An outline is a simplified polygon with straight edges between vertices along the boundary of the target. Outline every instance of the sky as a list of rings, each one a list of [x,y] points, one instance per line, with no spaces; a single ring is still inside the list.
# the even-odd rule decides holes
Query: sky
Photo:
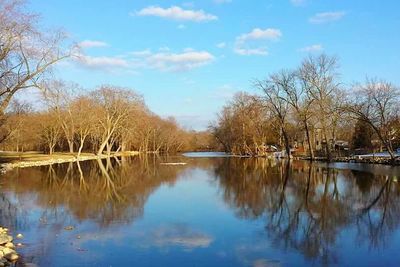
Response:
[[[263,79],[269,74],[279,70],[296,68],[307,55],[325,53],[339,58],[340,73],[344,86],[365,80],[366,76],[385,79],[400,85],[400,1],[394,0],[246,0],[209,0],[195,1],[89,0],[31,0],[27,9],[41,15],[40,24],[44,29],[62,28],[68,35],[68,39],[80,45],[79,58],[58,64],[56,74],[59,78],[78,83],[85,88],[92,89],[102,84],[110,84],[130,88],[143,95],[146,102],[151,110],[162,117],[175,116],[180,124],[188,129],[203,130],[215,119],[219,110],[237,91],[258,92],[252,86],[252,79]]]

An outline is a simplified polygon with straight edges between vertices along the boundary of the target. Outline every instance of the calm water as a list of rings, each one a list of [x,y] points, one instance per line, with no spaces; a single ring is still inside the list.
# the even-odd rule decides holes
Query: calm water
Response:
[[[190,155],[198,157],[136,157],[117,160],[93,161],[15,170],[0,176],[0,224],[8,227],[15,233],[22,233],[24,246],[19,249],[23,262],[46,266],[249,266],[255,267],[274,266],[400,266],[400,199],[399,168],[354,164],[327,164],[295,161],[290,164],[263,159],[217,157],[207,154]],[[187,162],[187,165],[175,166],[161,165],[162,162]]]

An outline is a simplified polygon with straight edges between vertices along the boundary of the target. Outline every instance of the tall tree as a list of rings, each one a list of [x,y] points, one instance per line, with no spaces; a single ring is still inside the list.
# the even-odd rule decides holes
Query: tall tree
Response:
[[[372,139],[373,131],[370,125],[364,121],[362,120],[357,119],[357,120],[354,127],[354,132],[352,138],[352,147],[356,149],[359,148],[367,148],[367,149],[372,147]]]
[[[354,94],[352,98],[347,106],[347,110],[356,117],[355,118],[366,123],[371,127],[389,154],[393,163],[396,157],[394,150],[393,141],[395,139],[396,129],[394,126],[400,115],[400,110],[399,106],[400,100],[400,89],[389,82],[383,80],[379,81],[374,79],[367,79],[364,85],[358,85],[353,88]]]
[[[95,115],[94,110],[95,112],[93,101],[89,97],[85,96],[80,96],[72,101],[70,105],[70,112],[72,117],[74,118],[75,132],[74,134],[77,136],[77,146],[78,148],[77,153],[77,157],[80,157],[86,141],[90,135],[90,134],[94,132],[95,128],[94,126],[96,121]]]
[[[302,62],[299,72],[302,82],[308,94],[313,101],[317,121],[319,122],[317,126],[322,130],[322,137],[326,155],[328,160],[332,159],[332,150],[335,140],[335,128],[340,118],[339,110],[337,105],[342,93],[341,93],[337,70],[338,66],[337,59],[334,57],[330,57],[324,54],[317,56],[310,56]]]
[[[289,114],[290,106],[286,100],[286,91],[289,90],[288,88],[293,86],[293,81],[292,76],[288,75],[284,72],[271,74],[266,80],[256,80],[254,83],[255,87],[262,90],[263,94],[261,98],[265,104],[265,107],[269,109],[274,115],[282,136],[284,143],[285,151],[287,156],[290,157],[291,153],[290,147],[290,143],[288,127],[288,118]]]
[[[43,81],[53,65],[59,61],[69,56],[69,52],[67,52],[60,46],[64,39],[64,34],[52,31],[44,31],[40,30],[37,24],[37,16],[24,11],[24,1],[20,0],[0,0],[0,116],[3,116],[13,97],[17,92],[33,87],[40,87],[40,83]]]
[[[76,96],[78,89],[78,85],[74,83],[68,83],[64,81],[60,80],[52,80],[43,85],[43,94],[44,98],[48,105],[52,110],[57,118],[57,121],[63,131],[64,137],[68,145],[69,150],[70,154],[74,152],[74,140],[76,132],[76,121],[77,117],[72,113],[72,103]]]
[[[39,122],[41,125],[40,137],[42,141],[44,146],[47,147],[47,152],[51,155],[54,153],[56,145],[60,142],[60,139],[62,134],[62,130],[59,124],[58,123],[58,119],[54,112],[46,112],[48,113],[44,113],[39,116]]]
[[[104,85],[90,94],[95,103],[96,110],[95,110],[98,120],[98,131],[100,139],[100,143],[97,154],[102,154],[105,149],[107,149],[107,154],[110,154],[112,148],[119,139],[120,141],[121,131],[125,125],[133,108],[137,105],[143,105],[143,101],[142,97],[133,91],[126,88],[116,87],[108,85]]]
[[[210,129],[213,135],[223,147],[226,152],[230,152],[236,154],[256,156],[259,155],[263,155],[266,144],[275,143],[275,131],[271,130],[271,113],[265,108],[260,100],[254,96],[239,91],[234,97],[223,109],[216,123],[210,126]]]
[[[313,100],[307,92],[306,82],[302,78],[299,71],[290,71],[284,70],[280,72],[280,75],[275,78],[276,82],[280,84],[285,93],[282,97],[287,102],[291,105],[295,112],[295,117],[299,120],[302,125],[305,132],[311,161],[314,159],[314,152],[312,143],[312,139],[310,129],[310,121],[312,117],[312,108]]]

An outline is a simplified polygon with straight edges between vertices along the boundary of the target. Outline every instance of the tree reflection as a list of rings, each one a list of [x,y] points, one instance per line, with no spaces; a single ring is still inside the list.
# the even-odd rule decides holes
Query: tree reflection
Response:
[[[40,220],[44,223],[61,223],[69,220],[68,215],[78,220],[92,220],[105,227],[114,222],[118,223],[129,222],[142,215],[145,203],[152,192],[163,184],[173,184],[185,167],[167,166],[159,167],[159,163],[162,159],[155,157],[137,157],[133,158],[118,158],[53,165],[42,167],[16,170],[6,175],[14,176],[4,184],[5,189],[16,193],[17,198],[34,194],[35,203],[44,210]],[[16,216],[7,215],[8,219]]]
[[[370,246],[374,248],[385,246],[390,236],[400,225],[400,207],[399,198],[400,186],[389,176],[379,176],[376,178],[380,184],[371,189],[372,193],[372,197],[363,200],[363,206],[356,219],[359,242],[364,242],[367,238],[370,242]]]
[[[286,162],[276,162],[264,159],[224,159],[219,162],[215,169],[216,178],[223,193],[223,199],[234,209],[239,217],[253,219],[261,217],[266,217],[266,230],[269,237],[275,245],[301,252],[307,259],[318,261],[324,266],[338,261],[337,251],[339,235],[348,227],[356,227],[358,234],[355,242],[368,242],[372,247],[385,246],[385,241],[399,226],[400,218],[399,187],[392,176],[376,175],[359,171],[341,170],[330,168],[323,164],[302,161]]]
[[[208,172],[207,176],[214,177],[214,184],[218,186],[224,200],[239,218],[254,220],[259,219],[265,221],[266,243],[273,242],[274,246],[300,252],[307,260],[316,262],[320,265],[340,264],[339,249],[342,241],[349,241],[364,246],[369,245],[371,249],[385,248],[394,232],[399,228],[400,218],[400,187],[395,177],[396,168],[386,172],[380,167],[375,170],[363,171],[348,168],[336,169],[322,163],[302,161],[278,161],[260,158],[252,159],[235,158],[187,159],[188,164],[184,166],[167,166],[158,164],[162,162],[174,162],[176,158],[160,158],[156,155],[127,158],[117,158],[15,170],[7,174],[8,179],[3,179],[0,201],[1,209],[0,218],[5,225],[11,225],[13,219],[18,218],[18,224],[23,223],[25,216],[17,213],[20,209],[16,204],[31,202],[44,212],[40,215],[41,223],[54,228],[53,234],[61,231],[65,225],[78,221],[94,221],[101,227],[107,227],[113,224],[129,223],[142,215],[145,204],[151,194],[163,184],[173,185],[179,177],[188,177],[193,169],[199,168]],[[161,244],[175,244],[184,242],[178,236],[183,236],[188,244],[195,244],[201,247],[210,240],[197,232],[172,230],[156,232],[155,236],[161,238]]]

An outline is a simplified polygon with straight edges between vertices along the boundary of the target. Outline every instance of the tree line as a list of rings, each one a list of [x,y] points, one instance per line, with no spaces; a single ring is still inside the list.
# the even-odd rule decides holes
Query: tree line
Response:
[[[262,155],[274,148],[280,148],[289,156],[295,148],[301,148],[308,157],[313,159],[317,156],[332,160],[348,142],[348,148],[371,150],[375,149],[388,152],[393,161],[396,157],[395,149],[400,145],[400,91],[399,87],[387,81],[367,78],[363,84],[355,84],[347,88],[340,79],[337,58],[322,54],[317,56],[308,56],[296,70],[282,70],[272,74],[264,79],[254,79],[253,86],[260,93],[253,95],[242,92],[238,93],[221,111],[216,122],[210,126],[211,131],[220,143],[225,151],[236,154],[257,156]]]
[[[201,142],[204,138],[205,133],[198,133],[182,129],[173,117],[164,119],[150,111],[144,102],[143,97],[130,88],[125,88],[108,85],[102,85],[95,89],[86,91],[73,84],[60,81],[51,81],[48,85],[48,89],[44,88],[42,99],[43,105],[47,108],[35,111],[29,104],[13,101],[6,115],[7,119],[2,128],[5,138],[1,145],[3,150],[22,151],[44,151],[51,154],[55,151],[64,151],[81,155],[82,151],[109,155],[113,152],[134,151],[145,151],[172,153],[174,152],[201,149]]]
[[[255,96],[244,92],[239,93],[220,112],[217,122],[210,126],[211,137],[207,132],[198,133],[182,130],[173,118],[163,119],[151,112],[146,106],[141,96],[132,90],[111,85],[103,85],[88,92],[77,94],[79,86],[54,79],[52,73],[53,66],[64,59],[76,56],[79,47],[69,43],[63,31],[40,28],[38,16],[27,12],[23,0],[0,0],[0,144],[3,150],[42,150],[52,153],[56,150],[74,152],[90,151],[98,154],[129,150],[174,152],[178,150],[215,149],[215,139],[223,150],[231,153],[243,155],[265,155],[271,150],[283,150],[287,156],[295,149],[301,151],[310,158],[324,157],[330,160],[345,149],[346,141],[352,149],[386,150],[393,161],[396,157],[395,150],[400,144],[399,104],[400,100],[399,87],[385,80],[368,79],[362,84],[345,86],[340,78],[337,58],[325,55],[311,56],[303,60],[299,67],[293,70],[281,70],[263,79],[255,79],[252,86],[260,91]],[[42,92],[44,107],[40,111],[32,109],[29,105],[17,101],[15,95],[29,93],[29,88],[37,88]]]
[[[75,84],[55,79],[53,73],[54,66],[62,60],[76,56],[79,52],[79,46],[67,42],[66,34],[59,30],[45,29],[39,26],[38,15],[26,11],[24,0],[0,0],[0,147],[4,150],[24,151],[31,150],[45,151],[51,154],[55,151],[77,152],[79,156],[83,151],[94,152],[99,154],[130,150],[166,152],[201,149],[208,149],[210,136],[206,132],[197,133],[182,129],[172,117],[164,119],[151,112],[144,103],[143,97],[130,88],[124,88],[111,85],[102,85],[94,89],[86,91]],[[29,96],[33,87],[42,93],[40,109],[17,99],[17,95]]]

